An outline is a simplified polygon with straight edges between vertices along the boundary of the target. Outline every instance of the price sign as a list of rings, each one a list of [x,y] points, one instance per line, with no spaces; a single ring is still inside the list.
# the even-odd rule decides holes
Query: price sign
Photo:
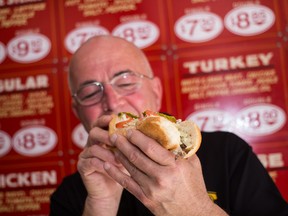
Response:
[[[5,132],[4,131],[0,131],[0,157],[4,156],[10,151],[11,147],[11,139],[9,135]]]
[[[47,56],[50,51],[51,45],[51,43],[49,39],[45,36],[41,34],[37,34],[32,33],[34,34],[25,34],[14,38],[10,40],[7,46],[8,54],[9,57],[16,62],[21,63],[31,63],[36,62],[42,59]]]
[[[55,132],[51,129],[47,127],[43,126],[36,126],[32,127],[27,127],[18,131],[13,137],[13,139],[12,144],[15,151],[22,155],[27,156],[38,156],[47,153],[55,147],[57,142],[57,136]]]
[[[86,41],[90,38],[97,35],[108,35],[109,33],[109,32],[106,28],[99,26],[85,26],[87,27],[83,27],[72,30],[70,33],[68,33],[65,39],[65,46],[66,50],[72,54]]]
[[[78,124],[74,129],[72,132],[72,140],[75,145],[82,149],[83,149],[87,142],[88,135],[82,124]]]
[[[257,154],[257,156],[265,168],[280,168],[285,166],[285,162],[283,158],[283,154],[279,152],[275,152],[277,153],[261,154]]]
[[[149,21],[145,20],[139,20],[137,21],[133,21],[125,23],[119,25],[113,30],[112,34],[115,36],[121,37],[133,43],[138,47],[142,49],[143,49],[151,45],[156,42],[159,37],[159,28],[153,23]]]
[[[268,135],[276,132],[284,126],[286,122],[286,115],[284,111],[280,107],[270,104],[260,104],[256,105],[250,106],[239,111],[236,118],[236,129],[243,133],[248,135],[257,136]]]
[[[188,120],[191,120],[197,124],[199,128],[203,131],[218,131],[216,130],[229,131],[230,129],[230,124],[233,118],[231,114],[222,110],[211,108],[212,109],[207,109],[192,113],[192,114],[187,117]]]
[[[223,28],[223,24],[221,18],[217,15],[213,13],[209,12],[206,12],[202,11],[204,12],[199,12],[186,15],[179,18],[176,22],[174,26],[174,30],[177,37],[182,40],[188,42],[192,42],[196,43],[205,42],[211,40],[215,38],[222,32]]]
[[[242,36],[251,36],[258,35],[270,29],[274,23],[275,21],[275,16],[273,11],[269,8],[265,6],[261,5],[246,5],[248,6],[238,7],[236,8],[227,13],[224,20],[225,26],[231,33]]]
[[[6,49],[4,44],[0,42],[0,64],[5,60],[6,56]]]

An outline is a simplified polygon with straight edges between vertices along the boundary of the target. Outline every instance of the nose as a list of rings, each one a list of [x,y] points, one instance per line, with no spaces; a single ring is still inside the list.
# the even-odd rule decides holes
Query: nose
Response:
[[[102,106],[104,111],[111,111],[109,112],[117,111],[123,104],[124,103],[123,96],[122,96],[115,91],[112,85],[108,84],[107,83],[104,87],[104,95],[102,101]]]

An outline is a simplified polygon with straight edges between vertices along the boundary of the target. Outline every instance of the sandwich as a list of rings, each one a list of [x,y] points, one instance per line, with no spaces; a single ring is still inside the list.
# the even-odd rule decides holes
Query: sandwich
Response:
[[[114,133],[120,134],[126,137],[127,130],[132,129],[136,129],[140,131],[147,136],[155,140],[166,149],[174,153],[176,157],[187,158],[191,156],[196,153],[199,148],[201,144],[202,138],[200,130],[196,124],[192,121],[188,120],[183,121],[172,116],[162,113],[147,110],[142,113],[142,116],[138,116],[128,112],[122,112],[117,114],[119,115],[114,115],[112,119],[109,124],[109,133],[110,135]]]

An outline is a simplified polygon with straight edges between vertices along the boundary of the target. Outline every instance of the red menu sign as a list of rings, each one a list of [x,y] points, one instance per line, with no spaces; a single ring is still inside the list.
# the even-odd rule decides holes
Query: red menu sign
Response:
[[[156,76],[160,78],[163,87],[162,110],[182,119],[190,119],[197,123],[202,131],[230,131],[237,134],[250,144],[264,166],[270,173],[284,197],[288,200],[287,184],[288,172],[288,61],[288,32],[287,28],[288,16],[288,0],[283,0],[100,0],[0,0],[0,197],[0,215],[40,216],[49,215],[49,196],[66,175],[76,171],[78,155],[86,144],[88,135],[80,122],[73,113],[71,105],[71,97],[67,83],[67,66],[70,56],[89,38],[96,35],[112,35],[121,37],[133,43],[145,52]]]
[[[288,169],[277,169],[279,170],[274,170],[269,172],[270,175],[273,179],[277,186],[278,185],[280,187],[280,191],[285,200],[288,200],[288,184],[287,186],[288,178]]]
[[[288,133],[287,114],[287,91],[285,51],[284,47],[278,47],[273,44],[257,45],[252,47],[248,44],[242,47],[236,46],[223,47],[214,50],[208,49],[193,49],[193,51],[179,54],[175,66],[174,71],[176,84],[177,102],[180,117],[194,120],[200,127],[203,131],[225,130],[232,131],[249,140],[255,142],[273,140],[282,140],[286,138]]]
[[[89,38],[95,35],[105,35],[110,34],[124,38],[132,42],[139,47],[146,50],[164,49],[167,47],[166,40],[166,34],[160,34],[160,32],[165,32],[166,30],[165,22],[164,5],[163,1],[159,0],[152,0],[140,1],[136,0],[128,1],[114,1],[104,0],[99,2],[75,1],[61,0],[59,2],[60,8],[62,37],[64,42],[63,47],[64,48],[63,52],[66,57],[75,52],[80,45]]]
[[[56,188],[58,183],[65,175],[63,168],[64,166],[60,163],[55,161],[47,163],[43,162],[39,164],[26,164],[10,165],[8,166],[2,163],[0,166],[1,173],[0,174],[0,201],[1,205],[0,211],[0,215],[12,216],[13,215],[21,216],[30,215],[48,215],[50,202],[50,196]],[[45,211],[48,214],[44,214]]]
[[[57,50],[54,44],[56,44],[56,34],[54,1],[49,1],[40,0],[36,1],[27,1],[28,3],[24,4],[20,4],[19,1],[0,1],[0,15],[1,13],[0,26],[1,35],[0,44],[0,61],[1,69],[20,67],[31,65],[37,65],[47,63],[54,63],[57,58]],[[43,24],[43,20],[46,20],[45,24]]]
[[[32,71],[25,71],[21,73],[12,72],[4,74],[0,74],[0,155],[0,161],[11,159],[21,159],[30,160],[38,156],[37,162],[40,156],[58,156],[62,149],[62,145],[59,145],[61,137],[59,105],[57,76],[56,69],[40,69]]]
[[[231,42],[236,42],[259,39],[272,38],[277,38],[282,26],[279,10],[279,4],[278,0],[269,0],[237,1],[228,1],[224,0],[206,1],[198,1],[184,0],[180,1],[168,0],[169,18],[172,41],[174,48],[181,48],[207,44],[215,44]]]

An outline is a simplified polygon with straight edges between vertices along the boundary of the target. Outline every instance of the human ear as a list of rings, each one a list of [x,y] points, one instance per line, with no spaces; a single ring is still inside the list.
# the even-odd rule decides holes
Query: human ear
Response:
[[[156,109],[159,110],[161,109],[162,101],[163,91],[162,84],[159,78],[158,77],[154,77],[153,82],[153,92],[155,97],[156,103]]]
[[[79,115],[78,112],[79,112],[77,104],[75,100],[74,99],[71,103],[73,113],[76,117],[77,118],[79,119]]]

